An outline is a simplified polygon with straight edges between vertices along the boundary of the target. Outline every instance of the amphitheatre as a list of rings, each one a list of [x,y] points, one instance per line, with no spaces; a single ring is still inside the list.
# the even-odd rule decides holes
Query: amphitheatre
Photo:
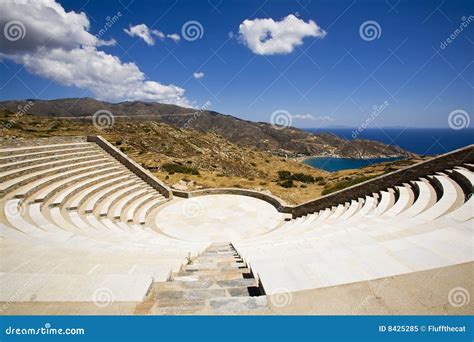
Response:
[[[383,175],[298,205],[289,205],[279,198],[262,192],[240,188],[219,188],[188,191],[172,189],[101,136],[85,136],[6,140],[0,143],[0,212],[0,309],[1,314],[278,314],[473,314],[472,302],[463,306],[449,305],[448,298],[451,290],[458,288],[473,290],[473,232],[474,200],[471,195],[474,182],[474,144]]]

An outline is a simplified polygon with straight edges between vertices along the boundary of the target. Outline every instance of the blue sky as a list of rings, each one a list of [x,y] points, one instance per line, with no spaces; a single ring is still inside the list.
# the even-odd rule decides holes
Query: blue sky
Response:
[[[107,20],[115,15],[117,20],[98,38],[109,43],[96,44],[94,48],[120,60],[122,64],[133,63],[153,85],[172,85],[183,91],[178,100],[199,107],[210,101],[212,110],[250,120],[269,122],[273,112],[282,110],[291,114],[294,127],[350,126],[355,128],[371,117],[371,126],[448,127],[448,117],[451,112],[462,109],[469,117],[473,110],[474,67],[472,63],[474,40],[474,1],[324,1],[307,0],[291,1],[138,1],[59,1],[66,12],[84,13],[90,24],[86,30],[94,36],[105,27]],[[16,51],[5,51],[0,66],[1,86],[0,99],[83,97],[88,96],[119,101],[114,87],[107,92],[107,80],[100,80],[103,75],[94,75],[104,85],[98,88],[88,82],[70,82],[49,74],[50,64],[41,68],[24,56],[26,50]],[[291,14],[303,26],[311,21],[326,35],[302,35],[301,45],[293,44],[292,51],[259,54],[252,50],[239,28],[245,20],[268,19],[278,22]],[[149,45],[139,36],[132,36],[124,30],[143,23],[148,29],[160,31],[165,37],[153,36],[155,44]],[[202,37],[192,41],[184,39],[181,27],[189,21],[197,21],[202,28]],[[375,22],[376,38],[372,40],[360,32],[361,25],[369,21]],[[24,17],[18,17],[26,26],[25,40],[35,27]],[[451,42],[440,46],[465,22],[464,26]],[[125,77],[120,74],[110,82],[116,85]],[[179,34],[179,42],[165,36]],[[374,116],[374,105],[384,109]],[[141,92],[134,92],[132,99],[140,99]],[[15,19],[14,12],[1,23]],[[202,78],[196,79],[193,73],[204,73]],[[49,28],[43,25],[44,35],[48,36]],[[74,63],[85,63],[80,55]],[[68,49],[62,40],[60,49]]]

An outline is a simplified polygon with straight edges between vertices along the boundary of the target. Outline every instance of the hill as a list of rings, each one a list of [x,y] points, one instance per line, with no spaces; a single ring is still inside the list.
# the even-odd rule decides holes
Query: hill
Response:
[[[164,123],[149,120],[145,121],[130,120],[126,118],[117,118],[114,125],[109,129],[102,130],[93,125],[90,119],[82,119],[72,120],[26,114],[20,116],[16,113],[0,110],[0,125],[2,129],[2,139],[26,139],[56,136],[101,135],[170,186],[187,190],[216,187],[239,187],[270,192],[282,198],[291,204],[297,204],[314,198],[333,189],[391,171],[413,163],[416,159],[380,164],[357,170],[349,170],[331,173],[316,169],[290,158],[286,158],[250,147],[240,146],[215,133],[205,133],[190,129],[177,128]]]
[[[396,146],[387,145],[379,142],[359,139],[349,141],[329,133],[315,134],[291,127],[283,129],[279,129],[267,123],[247,121],[228,115],[206,110],[199,110],[172,105],[137,101],[117,103],[111,103],[100,101],[90,98],[72,98],[68,99],[11,101],[0,102],[0,108],[13,112],[20,111],[24,114],[30,114],[74,120],[91,118],[94,113],[100,110],[106,110],[112,113],[116,119],[126,119],[130,121],[159,121],[179,128],[194,129],[202,132],[219,134],[231,142],[239,145],[279,154],[307,156],[329,156],[355,158],[399,157],[412,157],[412,154]]]

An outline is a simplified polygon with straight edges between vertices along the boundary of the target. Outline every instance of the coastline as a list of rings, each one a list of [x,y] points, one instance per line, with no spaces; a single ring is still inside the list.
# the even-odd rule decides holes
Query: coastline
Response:
[[[359,160],[380,159],[384,159],[399,158],[398,160],[410,159],[406,156],[397,155],[399,156],[372,156],[357,158],[345,157],[337,155],[313,155],[311,156],[310,156],[289,157],[289,159],[298,162],[303,163],[307,160],[315,158],[325,158],[346,159]]]

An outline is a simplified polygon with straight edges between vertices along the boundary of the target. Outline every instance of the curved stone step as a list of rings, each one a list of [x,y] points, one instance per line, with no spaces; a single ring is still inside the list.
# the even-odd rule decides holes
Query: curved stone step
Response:
[[[437,196],[435,190],[432,186],[430,182],[423,178],[419,181],[415,182],[418,189],[418,197],[411,207],[406,210],[399,215],[399,217],[413,217],[421,213],[434,205],[436,201]]]
[[[397,187],[399,194],[398,199],[392,207],[384,213],[384,216],[389,216],[393,217],[398,215],[408,208],[413,204],[414,200],[414,193],[411,188],[410,184],[405,184]]]
[[[109,193],[120,190],[123,187],[138,183],[138,180],[134,177],[130,175],[125,175],[108,181],[102,182],[99,187],[96,188],[92,191],[84,196],[81,200],[78,205],[78,210],[81,214],[84,213],[88,214],[93,212],[94,208],[100,204],[104,199],[108,197]]]
[[[2,181],[0,184],[0,192],[3,197],[7,192],[11,192],[16,189],[29,183],[47,176],[74,170],[83,166],[91,166],[100,165],[105,162],[110,161],[110,159],[106,157],[103,157],[98,159],[94,159],[86,158],[86,160],[81,161],[73,160],[65,166],[64,165],[44,170],[39,171],[13,178],[7,181]]]
[[[66,165],[77,162],[97,159],[100,158],[104,158],[103,154],[99,152],[95,153],[87,153],[72,155],[67,156],[67,158],[61,159],[56,161],[43,163],[12,170],[6,171],[0,173],[0,181],[3,182],[10,180],[19,176],[28,174],[39,171],[46,170],[56,167]]]
[[[88,142],[77,142],[75,143],[70,143],[56,144],[37,146],[29,146],[9,148],[0,148],[0,157],[6,157],[14,155],[18,156],[28,154],[46,152],[61,151],[59,150],[74,148],[86,148],[92,146],[97,146],[96,144]]]

